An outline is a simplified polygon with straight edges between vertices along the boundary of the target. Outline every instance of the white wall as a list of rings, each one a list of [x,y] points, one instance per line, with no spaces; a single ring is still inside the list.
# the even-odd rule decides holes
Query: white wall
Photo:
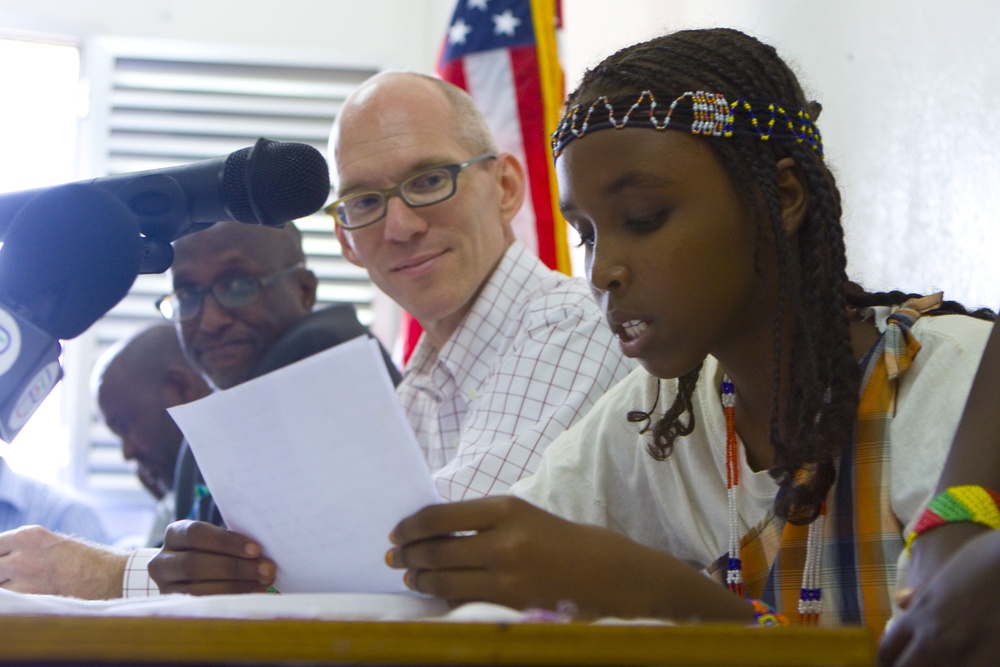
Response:
[[[0,29],[12,27],[49,33],[55,31],[71,36],[111,35],[185,40],[293,49],[322,50],[380,63],[393,68],[432,70],[452,7],[451,0],[62,0],[0,0]]]
[[[673,29],[724,26],[742,29],[774,45],[798,73],[809,94],[825,106],[820,122],[829,161],[838,177],[845,200],[849,272],[871,289],[896,288],[920,292],[944,288],[946,296],[971,304],[1000,308],[1000,263],[994,259],[1000,247],[1000,162],[993,157],[1000,145],[994,129],[1000,96],[1000,58],[996,57],[1000,25],[1000,4],[990,0],[958,0],[946,4],[932,0],[751,0],[616,0],[612,4],[580,0],[563,0],[566,28],[563,60],[569,88],[577,82],[584,69],[620,47]]]
[[[1000,142],[990,134],[1000,94],[1000,60],[995,56],[1000,24],[1000,4],[990,0],[960,0],[944,5],[935,0],[654,0],[563,0],[565,26],[562,44],[568,86],[576,83],[584,69],[615,49],[665,31],[688,27],[728,26],[743,29],[775,45],[799,73],[804,85],[825,107],[820,121],[830,162],[838,175],[845,197],[850,272],[871,288],[898,287],[915,292],[943,288],[948,296],[976,304],[1000,307],[1000,264],[990,256],[1000,245],[1000,226],[993,222],[1000,200],[1000,162],[989,158]],[[0,26],[76,35],[109,34],[321,50],[400,68],[432,71],[454,0],[107,0],[0,0]]]

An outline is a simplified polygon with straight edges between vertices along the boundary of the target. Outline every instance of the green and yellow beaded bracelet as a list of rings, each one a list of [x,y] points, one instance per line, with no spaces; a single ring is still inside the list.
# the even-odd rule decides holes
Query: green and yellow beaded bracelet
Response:
[[[978,485],[962,485],[950,487],[934,498],[920,517],[905,541],[905,548],[908,554],[915,538],[930,530],[949,523],[964,522],[978,523],[991,529],[1000,529],[1000,495],[996,492]]]

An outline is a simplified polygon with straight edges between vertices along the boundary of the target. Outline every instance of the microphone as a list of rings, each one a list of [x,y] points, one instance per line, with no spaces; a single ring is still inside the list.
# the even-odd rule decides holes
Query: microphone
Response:
[[[241,149],[225,156],[174,167],[112,175],[78,183],[100,188],[117,196],[135,217],[144,236],[152,241],[164,244],[218,221],[233,221],[279,227],[290,221],[310,215],[324,205],[329,193],[329,173],[326,161],[318,150],[308,144],[276,141],[260,138],[254,146]],[[4,238],[5,226],[30,199],[49,187],[0,195],[0,239]],[[169,267],[172,254],[162,269]]]
[[[68,184],[44,189],[19,209],[9,227],[0,252],[0,440],[11,442],[62,376],[59,339],[70,339],[80,334],[123,298],[138,275],[141,241],[138,224],[124,203],[108,192],[81,184]]]

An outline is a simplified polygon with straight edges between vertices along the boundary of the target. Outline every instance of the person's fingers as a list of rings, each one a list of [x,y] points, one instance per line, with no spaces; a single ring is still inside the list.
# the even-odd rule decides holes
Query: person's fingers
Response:
[[[160,589],[165,593],[181,593],[200,596],[215,595],[261,593],[266,592],[267,586],[257,582],[243,581],[204,581],[171,585],[167,590]]]
[[[912,630],[903,618],[893,620],[890,628],[883,637],[878,649],[878,663],[880,667],[887,667],[896,665],[902,653],[912,639]]]
[[[10,555],[14,550],[14,544],[15,540],[6,533],[0,533],[0,559]]]
[[[424,508],[403,520],[391,531],[390,538],[393,544],[402,545],[430,538],[458,532],[476,531],[491,523],[489,507],[480,501],[486,499],[478,499],[471,501],[463,501],[433,505]]]
[[[508,496],[493,496],[471,500],[433,505],[424,508],[399,523],[390,534],[390,541],[396,545],[405,545],[410,543],[455,533],[485,531],[493,528],[515,514],[522,511],[528,504],[516,498]]]
[[[895,602],[901,609],[906,610],[911,604],[915,594],[915,590],[909,587],[905,587],[899,589],[895,594]]]
[[[470,535],[459,535],[429,539],[395,547],[387,553],[386,560],[390,566],[399,569],[433,569],[438,570],[461,569],[480,569],[489,565],[489,540],[486,535],[478,533]]]
[[[878,655],[879,667],[936,667],[940,665],[961,665],[965,667],[970,667],[975,664],[966,660],[967,647],[949,646],[947,642],[942,642],[925,628],[921,631],[907,632],[905,643],[888,646],[884,654],[881,647]],[[995,660],[980,664],[995,665]]]
[[[893,656],[891,662],[879,663],[883,665],[894,667],[916,667],[923,663],[918,660],[922,654],[921,650],[915,645],[909,645],[903,647],[900,653]]]
[[[151,560],[148,566],[150,575],[161,590],[181,584],[224,581],[229,582],[245,582],[253,585],[266,587],[273,583],[276,572],[276,566],[272,561],[263,558],[254,560],[200,552],[180,552],[162,551]]]
[[[0,557],[8,556],[19,551],[31,551],[36,552],[47,546],[59,541],[63,541],[67,539],[50,531],[39,525],[26,525],[0,533]]]
[[[244,535],[205,522],[185,520],[170,524],[166,529],[164,541],[164,549],[174,551],[188,551],[207,552],[247,559],[259,558],[261,552],[260,545]]]
[[[406,572],[404,576],[404,582],[410,589],[449,601],[494,600],[493,587],[490,573],[482,570],[452,570],[442,571],[413,569]]]

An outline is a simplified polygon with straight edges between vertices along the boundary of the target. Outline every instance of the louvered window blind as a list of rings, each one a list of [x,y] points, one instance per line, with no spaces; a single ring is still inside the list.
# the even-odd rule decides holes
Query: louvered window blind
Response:
[[[81,178],[167,167],[222,156],[252,144],[260,135],[275,140],[309,143],[325,153],[330,125],[347,93],[378,70],[378,66],[329,55],[172,42],[96,39],[83,47],[83,69],[87,104],[80,134]],[[134,506],[152,504],[121,457],[117,440],[102,423],[90,393],[89,378],[95,359],[109,345],[160,317],[153,306],[156,297],[170,291],[170,274],[140,275],[129,295],[86,333],[66,344],[63,410],[70,430],[70,467],[73,484],[93,497],[108,511],[130,512]],[[354,302],[363,323],[371,324],[373,289],[364,271],[343,260],[328,218],[321,213],[296,222],[303,232],[309,267],[320,277],[319,303]]]

